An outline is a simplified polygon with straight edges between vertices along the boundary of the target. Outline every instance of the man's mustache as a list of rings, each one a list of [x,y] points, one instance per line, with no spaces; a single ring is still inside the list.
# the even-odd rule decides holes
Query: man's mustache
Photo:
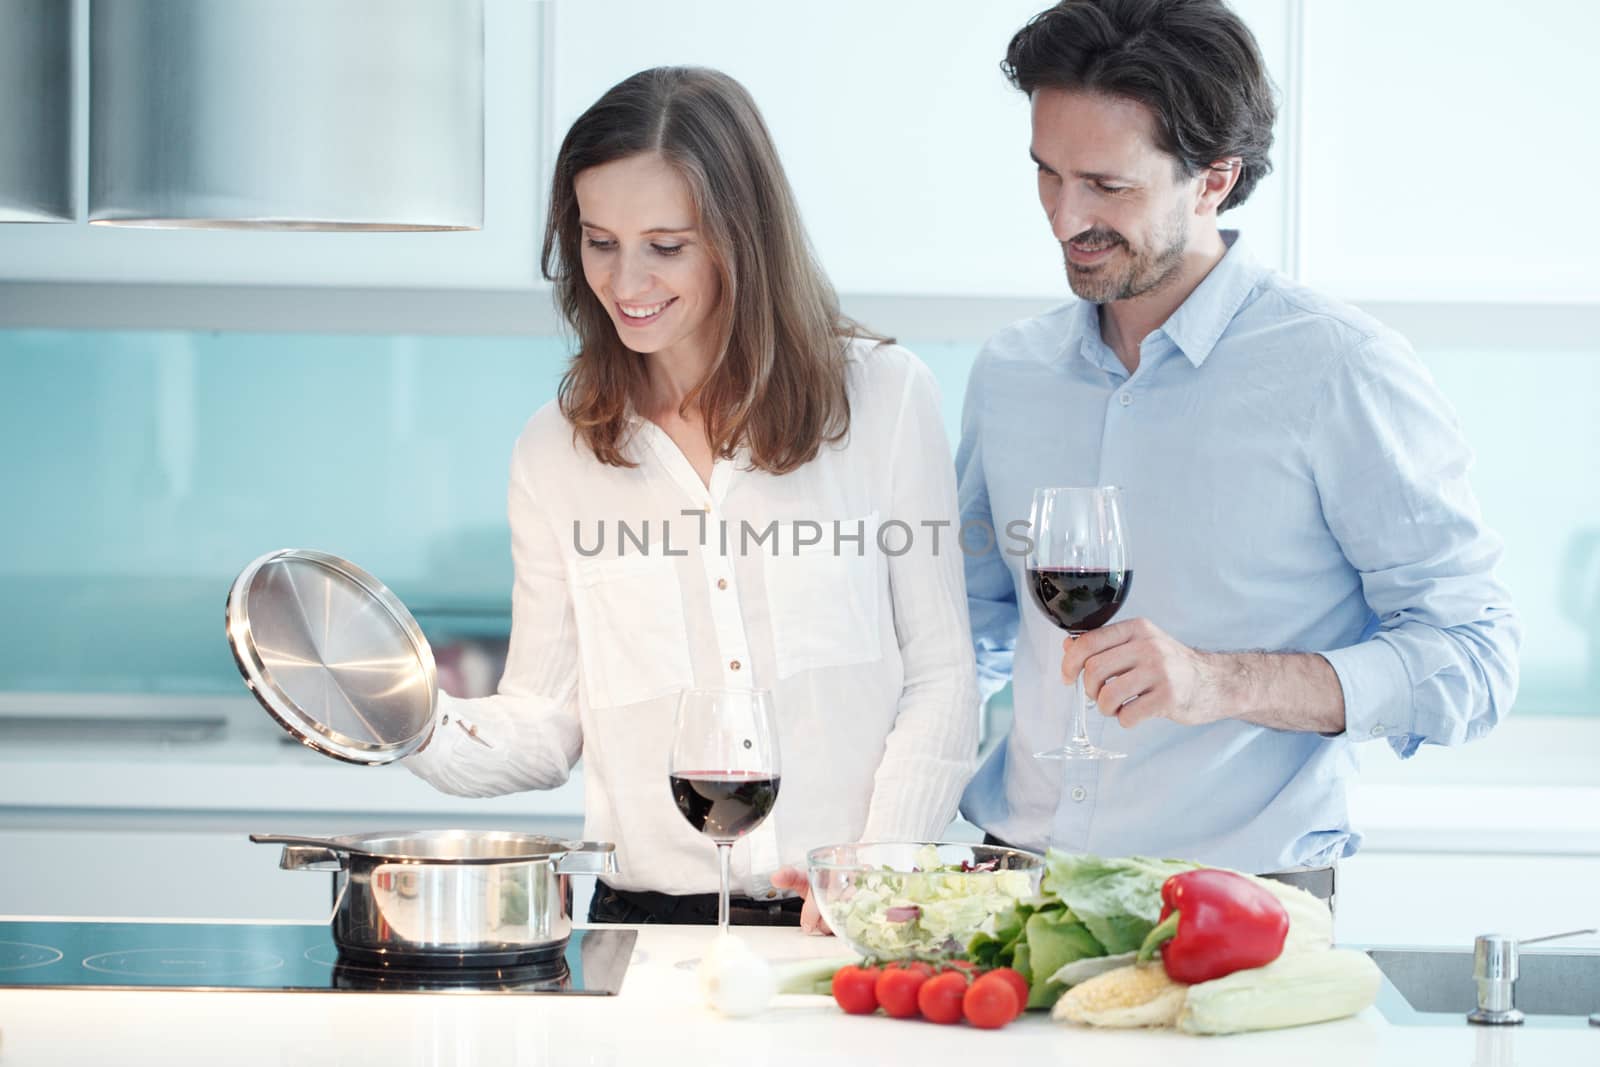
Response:
[[[1099,228],[1092,228],[1081,233],[1070,239],[1067,243],[1095,249],[1117,245],[1126,244],[1125,239],[1117,232]]]

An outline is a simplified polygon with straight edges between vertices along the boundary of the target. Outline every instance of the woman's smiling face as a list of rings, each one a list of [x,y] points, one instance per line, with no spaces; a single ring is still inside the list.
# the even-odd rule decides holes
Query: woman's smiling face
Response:
[[[691,191],[684,177],[660,155],[652,152],[624,158],[583,170],[573,180],[582,231],[582,265],[586,282],[610,316],[624,345],[635,352],[708,362],[715,342],[716,309],[721,296],[720,272],[703,235]]]

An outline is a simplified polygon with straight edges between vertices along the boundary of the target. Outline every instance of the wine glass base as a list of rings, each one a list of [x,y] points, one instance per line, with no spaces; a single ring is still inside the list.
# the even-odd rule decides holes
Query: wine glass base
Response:
[[[1100,748],[1090,743],[1068,742],[1060,748],[1033,753],[1036,759],[1072,760],[1112,760],[1125,758],[1127,753]]]

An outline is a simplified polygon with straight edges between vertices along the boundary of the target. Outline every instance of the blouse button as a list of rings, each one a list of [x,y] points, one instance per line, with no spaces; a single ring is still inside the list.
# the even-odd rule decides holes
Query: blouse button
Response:
[[[732,660],[729,665],[730,670],[737,671],[741,669],[741,663],[737,660]]]
[[[726,579],[719,578],[716,584],[719,590],[726,590],[728,584]]]

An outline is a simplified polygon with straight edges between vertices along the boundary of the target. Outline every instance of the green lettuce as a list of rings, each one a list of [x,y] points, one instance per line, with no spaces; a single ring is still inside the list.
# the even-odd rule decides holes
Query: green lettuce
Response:
[[[1191,862],[1139,857],[1106,858],[1049,851],[1039,897],[1020,901],[995,915],[992,930],[977,935],[968,943],[968,957],[982,967],[1011,966],[1030,981],[1029,1008],[1050,1007],[1067,987],[1054,978],[1061,968],[1076,961],[1136,951],[1157,921],[1161,910],[1160,889],[1169,876],[1199,867]]]
[[[1026,926],[1029,972],[1025,973],[1030,985],[1029,1008],[1052,1006],[1066,987],[1056,982],[1052,978],[1061,967],[1080,959],[1105,955],[1106,949],[1070,909],[1053,908],[1035,912],[1028,920]]]
[[[1106,954],[1117,954],[1138,949],[1159,918],[1162,905],[1160,895],[1162,885],[1169,877],[1201,866],[1188,861],[1156,859],[1141,857],[1107,858],[1050,851],[1047,856],[1041,892],[1065,903],[1100,944]]]

